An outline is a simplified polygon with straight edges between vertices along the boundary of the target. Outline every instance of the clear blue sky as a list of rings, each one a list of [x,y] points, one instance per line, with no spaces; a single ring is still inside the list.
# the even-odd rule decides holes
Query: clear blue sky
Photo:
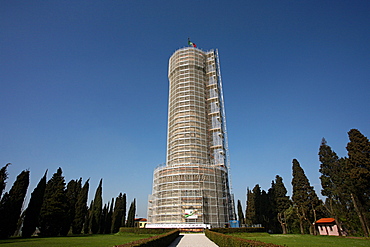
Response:
[[[105,203],[122,192],[126,192],[129,203],[135,197],[138,203],[138,216],[146,216],[147,197],[151,192],[153,170],[157,165],[165,162],[166,148],[168,81],[167,76],[168,59],[176,49],[186,46],[188,36],[202,50],[219,48],[228,128],[232,182],[235,198],[244,202],[246,189],[258,183],[266,191],[277,173],[282,176],[287,189],[291,191],[291,167],[293,158],[297,159],[320,195],[318,149],[323,136],[340,157],[346,156],[347,132],[355,127],[370,138],[370,1],[190,1],[114,0],[110,1],[2,1],[0,7],[0,167],[11,161],[7,191],[20,171],[28,168],[31,172],[30,194],[46,170],[49,169],[48,178],[61,166],[67,182],[83,176],[83,181],[90,178],[90,201],[101,178],[103,178],[103,194]]]

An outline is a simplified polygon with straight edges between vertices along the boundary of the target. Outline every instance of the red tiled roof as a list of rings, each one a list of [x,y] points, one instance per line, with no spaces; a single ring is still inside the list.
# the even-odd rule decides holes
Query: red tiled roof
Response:
[[[147,221],[147,219],[143,218],[135,218],[134,221]]]
[[[322,218],[318,220],[317,219],[316,223],[334,223],[335,221],[335,219],[333,218]]]

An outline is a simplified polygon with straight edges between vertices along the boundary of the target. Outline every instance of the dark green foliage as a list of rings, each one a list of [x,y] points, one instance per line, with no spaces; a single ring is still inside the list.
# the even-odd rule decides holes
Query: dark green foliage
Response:
[[[266,231],[264,227],[241,227],[239,228],[213,228],[211,229],[212,231],[224,234],[239,233],[249,233],[260,232],[264,232]]]
[[[365,236],[369,236],[370,232],[370,224],[369,220],[370,216],[369,210],[370,206],[370,143],[367,137],[364,136],[361,132],[356,129],[352,129],[348,132],[349,140],[350,140],[346,147],[348,152],[348,160],[347,164],[348,178],[346,184],[350,193],[351,198],[361,224],[363,233]]]
[[[270,209],[270,219],[272,222],[272,228],[273,232],[287,234],[286,210],[290,207],[291,203],[289,196],[286,195],[287,191],[283,182],[283,178],[276,174],[275,182],[273,181],[271,187],[269,191]],[[279,228],[276,226],[277,222],[280,226]]]
[[[173,229],[167,228],[146,228],[128,227],[122,227],[119,229],[119,233],[127,233],[144,234],[158,234],[167,233],[171,231],[173,231]]]
[[[97,234],[99,231],[100,224],[102,211],[102,179],[101,179],[98,187],[97,188],[94,199],[94,202],[92,206],[91,217],[91,227],[90,229],[93,234]]]
[[[304,224],[307,224],[308,219],[307,216],[309,209],[310,211],[309,202],[309,198],[308,193],[312,189],[307,178],[304,173],[304,172],[299,163],[295,158],[293,161],[293,169],[292,167],[293,175],[292,183],[293,191],[292,198],[297,215],[299,219],[300,225],[300,230],[301,234],[305,234],[305,228]]]
[[[121,202],[123,206],[122,209],[123,209],[122,213],[121,224],[122,227],[126,226],[126,222],[127,206],[127,197],[125,193],[122,196],[122,202]]]
[[[129,209],[127,218],[127,222],[126,226],[129,227],[134,227],[134,223],[136,211],[136,199],[134,199],[134,200],[131,204]]]
[[[22,207],[29,183],[29,171],[22,171],[17,177],[12,187],[9,192],[5,194],[0,202],[0,238],[7,238],[14,234],[17,228],[18,220],[21,214]]]
[[[105,229],[106,225],[106,222],[109,209],[109,202],[107,206],[107,204],[105,204],[102,210],[101,219],[100,221],[99,234],[104,234]]]
[[[91,233],[91,223],[92,211],[93,203],[94,201],[92,200],[90,204],[90,206],[87,211],[83,228],[84,233],[87,234]]]
[[[253,224],[262,224],[261,210],[262,210],[261,206],[262,202],[262,195],[260,186],[258,184],[252,189],[254,200],[255,216],[253,220]]]
[[[252,225],[260,224],[265,227],[269,224],[269,216],[268,218],[270,204],[269,206],[269,200],[267,195],[265,191],[261,191],[261,187],[257,184],[253,189],[251,192],[248,188],[247,197],[246,220],[246,224],[249,226],[254,226]]]
[[[222,247],[229,247],[233,246],[244,247],[277,247],[281,245],[270,244],[272,243],[265,243],[260,241],[245,239],[223,234],[212,230],[206,230],[205,233],[207,237],[219,246]]]
[[[42,236],[57,236],[63,233],[62,231],[65,224],[66,218],[67,213],[68,215],[68,205],[66,193],[65,188],[65,181],[62,175],[62,169],[58,168],[57,172],[53,174],[52,178],[48,182],[46,186],[43,204],[41,209],[40,216],[40,231]]]
[[[114,246],[117,247],[139,247],[137,246],[144,247],[163,246],[169,246],[179,235],[180,231],[177,229],[172,229],[172,230],[163,234],[144,239],[139,240],[125,244]]]
[[[360,131],[353,129],[348,132],[349,142],[347,146],[348,158],[339,158],[335,152],[328,146],[325,139],[322,140],[319,153],[322,193],[327,198],[324,205],[319,199],[299,163],[295,158],[293,161],[293,177],[292,181],[293,191],[292,196],[293,204],[289,199],[286,188],[282,182],[282,178],[277,176],[267,194],[257,186],[252,191],[248,189],[247,194],[247,204],[245,218],[247,225],[262,224],[268,231],[271,230],[275,233],[282,231],[284,233],[308,233],[315,234],[315,229],[313,223],[318,219],[325,217],[331,217],[335,219],[339,228],[352,235],[370,236],[370,142]]]
[[[238,200],[237,206],[238,218],[239,222],[239,226],[244,225],[245,223],[245,222],[242,206],[240,200]]]
[[[284,213],[286,225],[287,231],[290,234],[300,234],[300,222],[299,217],[297,217],[296,209],[292,204]]]
[[[326,140],[323,138],[320,146],[319,153],[319,159],[321,163],[319,171],[322,175],[320,177],[322,188],[321,194],[327,197],[326,201],[325,206],[331,217],[335,219],[338,226],[342,229],[344,226],[342,225],[343,221],[348,223],[346,227],[353,228],[346,219],[352,218],[354,216],[350,216],[351,212],[353,209],[347,187],[345,184],[347,177],[347,159],[341,158],[339,159],[337,155],[327,144]]]
[[[247,195],[246,210],[245,221],[248,226],[250,226],[254,224],[256,216],[255,203],[253,192],[248,188],[247,189]]]
[[[272,216],[272,204],[270,203],[274,202],[269,198],[269,195],[265,192],[267,191],[262,190],[260,199],[259,200],[259,210],[257,210],[257,212],[259,215],[260,222],[261,222],[263,227],[265,227],[268,231],[272,231],[275,218],[273,217]]]
[[[0,169],[0,199],[2,198],[2,194],[6,186],[6,182],[5,182],[8,177],[7,168],[7,167],[12,164],[10,163],[7,164],[3,167]]]
[[[116,199],[113,213],[112,220],[111,232],[114,233],[118,232],[120,228],[121,227],[125,225],[126,211],[126,194],[124,194],[120,193],[118,197]]]
[[[75,206],[75,213],[74,218],[72,224],[72,233],[75,234],[80,234],[82,230],[85,219],[87,216],[87,202],[89,187],[89,178],[85,183],[81,190],[79,192]]]
[[[343,177],[345,170],[344,168],[339,166],[339,159],[337,155],[327,144],[326,140],[323,138],[319,151],[319,160],[321,161],[319,172],[323,174],[320,177],[322,188],[322,192],[321,190],[322,195],[332,198],[336,196],[340,193],[340,187],[343,183]]]
[[[369,233],[369,213],[368,208],[370,208],[369,201],[369,178],[369,157],[370,153],[369,140],[356,129],[352,129],[348,133],[350,141],[347,146],[348,158],[339,158],[335,152],[328,146],[325,139],[322,140],[319,152],[320,166],[322,190],[322,194],[327,197],[325,206],[331,217],[335,219],[337,224],[340,228],[353,235],[363,235],[367,236]]]
[[[114,198],[112,198],[110,205],[109,211],[108,212],[106,216],[105,223],[106,221],[104,231],[105,234],[109,234],[111,233],[112,221],[113,212]]]
[[[313,187],[310,185],[309,181],[299,163],[296,159],[294,159],[292,169],[293,173],[292,184],[293,189],[292,198],[296,213],[300,221],[300,228],[301,234],[306,233],[305,229],[308,227],[311,234],[314,234],[314,226],[311,224],[317,220],[317,211],[321,208],[322,204],[315,192]]]
[[[13,235],[17,237],[20,237],[21,235],[21,231],[24,220],[25,214],[25,210],[23,210],[19,218],[18,219],[16,229]]]
[[[278,175],[276,175],[276,177],[274,185],[274,198],[276,202],[276,208],[278,212],[282,212],[289,208],[291,204],[291,202],[289,198],[289,196],[287,196],[287,191],[283,182],[283,178]]]
[[[82,178],[78,179],[80,180],[72,180],[68,183],[66,191],[66,196],[67,200],[68,208],[67,214],[65,219],[64,224],[62,227],[61,235],[67,235],[71,227],[73,220],[75,217],[75,213],[76,205],[79,193],[80,193],[82,185]]]
[[[270,234],[271,233],[282,233],[282,232],[279,226],[277,214],[277,206],[275,190],[276,190],[276,186],[274,181],[272,181],[271,186],[268,191],[267,196],[267,202],[268,206],[266,214],[267,221],[265,225],[264,226]]]
[[[31,196],[27,209],[25,211],[25,215],[22,230],[22,237],[31,237],[35,230],[38,225],[40,213],[43,202],[46,185],[46,180],[47,170],[44,175],[40,180],[36,187],[32,193]]]

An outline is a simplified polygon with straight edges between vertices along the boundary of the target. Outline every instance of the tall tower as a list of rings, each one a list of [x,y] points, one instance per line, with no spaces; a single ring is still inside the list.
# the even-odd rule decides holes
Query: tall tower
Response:
[[[167,142],[167,159],[166,164],[156,168],[154,173],[152,194],[149,199],[148,216],[150,225],[164,226],[170,224],[179,227],[194,224],[208,224],[214,227],[224,227],[229,221],[235,218],[234,202],[230,191],[229,178],[229,167],[226,122],[223,99],[222,86],[218,54],[217,50],[205,51],[192,47],[185,47],[174,52],[169,61],[168,75],[169,81],[168,121]]]

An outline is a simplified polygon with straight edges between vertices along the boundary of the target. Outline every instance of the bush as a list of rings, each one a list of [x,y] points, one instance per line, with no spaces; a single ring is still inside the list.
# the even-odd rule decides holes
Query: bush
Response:
[[[149,238],[138,240],[130,243],[114,246],[117,247],[149,247],[166,246],[170,245],[179,235],[180,231],[177,229],[170,229],[171,231],[168,232],[157,236],[154,236]],[[152,230],[165,230],[163,229],[149,229]],[[168,229],[164,229],[167,230],[169,230]]]
[[[240,228],[212,228],[212,231],[225,234],[232,233],[237,233],[254,232],[265,232],[265,228],[263,227],[244,227]]]
[[[208,238],[214,242],[220,247],[231,247],[229,246],[238,247],[282,247],[282,246],[269,243],[266,243],[254,240],[249,240],[235,237],[216,232],[212,230],[207,230],[206,229],[205,234]]]
[[[174,230],[174,229],[156,228],[134,228],[122,227],[119,229],[119,233],[127,233],[144,234],[161,234],[169,232]]]

